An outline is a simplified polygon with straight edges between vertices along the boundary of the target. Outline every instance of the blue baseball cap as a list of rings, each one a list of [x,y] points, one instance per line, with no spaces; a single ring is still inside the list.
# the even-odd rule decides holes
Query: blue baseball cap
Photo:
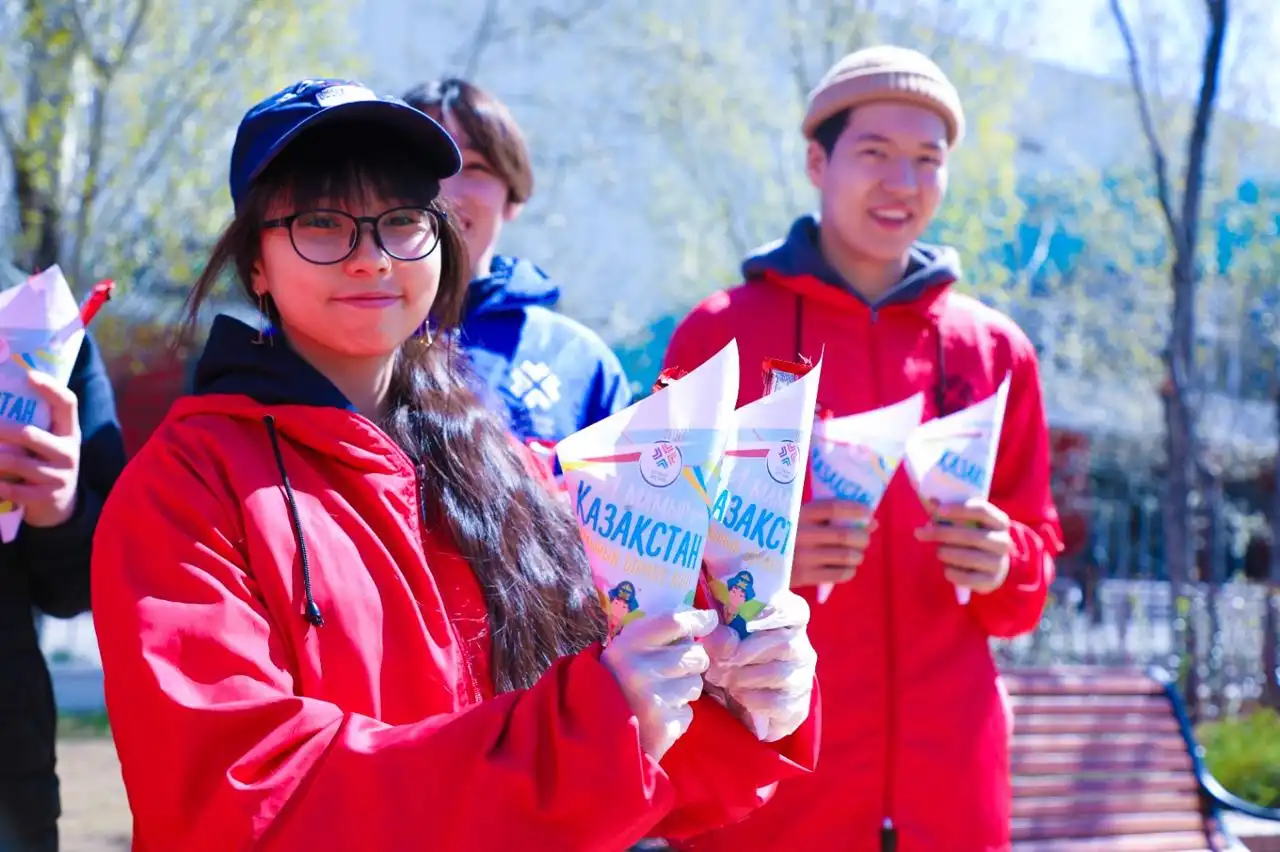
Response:
[[[378,95],[359,82],[339,79],[307,79],[294,84],[258,103],[245,114],[238,128],[230,164],[230,190],[235,208],[239,209],[253,182],[288,145],[304,131],[326,122],[353,120],[395,129],[421,148],[424,161],[434,166],[439,180],[454,175],[461,169],[462,158],[456,143],[443,127],[429,116],[396,97]]]

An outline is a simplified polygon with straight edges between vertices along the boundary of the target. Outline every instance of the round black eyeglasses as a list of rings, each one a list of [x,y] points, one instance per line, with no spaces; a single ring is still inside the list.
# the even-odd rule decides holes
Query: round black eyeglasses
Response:
[[[287,228],[293,246],[298,255],[309,262],[319,265],[329,265],[344,261],[355,252],[364,223],[371,226],[375,242],[379,248],[392,258],[403,261],[415,261],[428,257],[438,244],[445,214],[434,209],[421,207],[398,207],[374,216],[357,217],[341,210],[317,209],[262,222],[263,229]]]

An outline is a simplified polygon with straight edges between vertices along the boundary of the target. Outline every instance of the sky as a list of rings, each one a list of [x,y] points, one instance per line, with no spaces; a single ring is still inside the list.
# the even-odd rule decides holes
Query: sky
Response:
[[[1036,57],[1085,72],[1101,74],[1125,74],[1123,43],[1111,21],[1108,0],[1027,0],[1040,6],[1043,31],[1053,36],[1042,35],[1032,51]],[[1231,104],[1254,99],[1258,92],[1280,92],[1280,67],[1269,61],[1280,42],[1280,5],[1273,0],[1232,0],[1226,49],[1227,75],[1222,81]],[[1202,45],[1195,24],[1205,21],[1204,0],[1145,0],[1148,9],[1159,3],[1163,12],[1182,16],[1168,27],[1163,53],[1181,53],[1184,58],[1177,74],[1188,77],[1200,60]],[[1269,96],[1270,103],[1258,104],[1256,117],[1280,127],[1280,98]],[[1124,6],[1140,41],[1144,35],[1138,23],[1144,3],[1140,0],[1126,0]]]

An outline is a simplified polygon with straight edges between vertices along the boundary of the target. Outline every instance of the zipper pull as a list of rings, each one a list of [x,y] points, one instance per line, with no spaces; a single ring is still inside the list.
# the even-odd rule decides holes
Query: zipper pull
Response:
[[[887,817],[883,820],[880,837],[881,837],[880,846],[881,852],[896,852],[897,846],[897,831],[891,818]]]

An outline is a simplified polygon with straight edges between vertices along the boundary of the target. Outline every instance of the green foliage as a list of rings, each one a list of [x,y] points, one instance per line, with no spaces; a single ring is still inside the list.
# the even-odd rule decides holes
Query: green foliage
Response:
[[[1204,747],[1206,764],[1211,773],[1230,791],[1250,802],[1269,807],[1280,806],[1280,715],[1274,710],[1268,708],[1258,710],[1246,717],[1202,724],[1197,731],[1197,738]]]
[[[57,735],[59,739],[77,739],[109,737],[111,732],[108,718],[106,712],[93,712],[89,713],[60,714],[57,724]]]
[[[319,0],[301,5],[281,0],[215,0],[195,5],[146,0],[25,0],[5,6],[0,21],[12,20],[18,26],[0,26],[0,145],[14,178],[12,202],[19,212],[19,231],[0,242],[0,252],[25,270],[60,263],[75,287],[84,287],[106,274],[116,278],[123,289],[189,282],[213,237],[230,216],[225,174],[235,127],[246,107],[292,80],[320,73],[357,73],[337,43],[348,11],[335,0]]]
[[[1013,162],[1017,143],[1007,127],[1019,90],[1018,59],[979,40],[978,33],[1012,39],[1012,32],[1032,22],[1019,3],[993,3],[980,14],[957,12],[952,4],[920,0],[889,15],[877,13],[875,2],[793,1],[772,6],[775,19],[763,22],[735,12],[728,0],[689,5],[678,14],[647,14],[640,25],[645,71],[638,94],[650,129],[670,153],[673,169],[653,176],[655,222],[671,223],[669,237],[680,249],[681,257],[671,281],[673,299],[687,304],[691,296],[734,282],[742,256],[761,244],[781,236],[794,217],[814,206],[814,193],[804,173],[804,142],[799,130],[806,95],[827,67],[844,54],[865,45],[889,41],[910,45],[931,54],[948,71],[965,99],[971,134],[954,159],[952,189],[931,235],[956,246],[973,264],[971,278],[987,297],[1003,299],[1008,275],[997,263],[986,267],[991,247],[1008,241],[1022,214]],[[776,36],[764,43],[757,37],[762,25]],[[935,27],[921,27],[916,21],[934,21]]]

